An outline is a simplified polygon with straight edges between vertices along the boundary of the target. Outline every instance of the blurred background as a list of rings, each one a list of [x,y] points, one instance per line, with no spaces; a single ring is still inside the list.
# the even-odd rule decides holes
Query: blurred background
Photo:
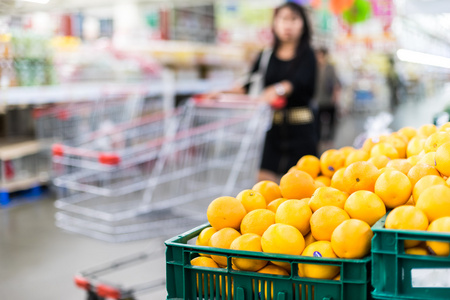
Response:
[[[48,186],[56,174],[68,174],[50,163],[51,144],[62,141],[71,146],[80,145],[82,133],[117,127],[119,123],[159,111],[169,111],[193,95],[230,88],[247,73],[258,53],[272,42],[272,9],[286,1],[274,0],[165,0],[0,0],[0,294],[12,299],[83,299],[85,293],[72,283],[72,277],[79,270],[137,251],[162,245],[162,238],[118,244],[112,244],[65,233],[54,227],[54,189]],[[330,114],[321,115],[322,130],[319,151],[346,146],[360,146],[364,137],[407,126],[418,127],[426,123],[442,124],[450,119],[450,3],[446,0],[295,0],[306,7],[312,26],[313,36],[312,43],[315,49],[327,48],[329,64],[334,67],[338,81],[335,123]],[[164,276],[164,261],[162,251],[152,270],[150,277]],[[166,294],[163,285],[158,285],[144,299],[164,299]],[[88,117],[89,125],[80,122]],[[131,272],[139,278],[139,272]]]

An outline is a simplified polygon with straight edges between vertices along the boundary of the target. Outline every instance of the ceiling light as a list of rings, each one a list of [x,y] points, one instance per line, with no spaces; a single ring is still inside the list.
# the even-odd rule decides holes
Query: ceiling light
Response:
[[[420,64],[433,66],[445,68],[450,68],[450,58],[441,56],[435,55],[404,49],[399,49],[397,52],[397,56],[399,60],[407,62],[416,63]]]

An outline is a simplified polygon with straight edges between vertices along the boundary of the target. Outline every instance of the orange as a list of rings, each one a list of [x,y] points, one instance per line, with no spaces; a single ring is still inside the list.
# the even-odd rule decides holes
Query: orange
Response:
[[[443,217],[433,221],[428,227],[428,231],[433,232],[439,232],[450,233],[450,217]],[[442,256],[449,256],[450,252],[450,243],[446,242],[428,241],[427,240],[426,244],[434,253],[435,255]]]
[[[257,209],[248,213],[243,219],[241,223],[240,229],[242,234],[253,233],[261,236],[270,225],[275,224],[275,213],[267,209]]]
[[[448,122],[444,124],[439,128],[439,132],[440,131],[448,132],[450,129],[450,122]]]
[[[272,201],[267,207],[267,209],[272,211],[272,212],[276,213],[277,210],[280,205],[288,199],[284,198],[279,198],[277,199]]]
[[[405,248],[405,253],[411,255],[428,255],[428,251],[424,248],[420,247],[414,247],[406,249]]]
[[[311,244],[317,241],[313,236],[311,232],[309,233],[304,237],[305,241],[305,247],[306,247]]]
[[[410,140],[417,135],[417,130],[415,128],[411,127],[404,127],[399,130],[398,129],[398,134],[399,133],[405,136]]]
[[[212,227],[208,227],[202,230],[197,238],[196,243],[196,245],[204,246],[208,246],[209,245],[209,241],[212,235],[218,231],[214,228]]]
[[[352,219],[358,219],[364,221],[372,226],[382,217],[386,214],[386,210],[385,206],[383,202],[375,193],[368,191],[357,191],[349,196],[345,204],[344,209]]]
[[[363,221],[355,219],[351,219],[343,222],[335,229],[331,237],[331,242],[332,248],[338,257],[343,258],[349,258],[351,259],[362,258],[370,253],[371,244],[371,240],[373,236],[373,233],[369,225]]]
[[[269,264],[257,272],[259,273],[276,275],[288,276],[289,274],[286,270],[276,265],[270,264]]]
[[[320,181],[316,181],[315,179],[314,183],[315,181],[315,185],[316,189],[320,187],[326,187],[326,185]]]
[[[255,184],[252,188],[252,190],[256,191],[263,195],[266,201],[266,205],[267,204],[274,200],[282,197],[280,187],[274,182],[266,180],[267,181],[261,181]]]
[[[412,187],[414,187],[418,180],[427,175],[433,175],[440,176],[439,172],[436,169],[436,168],[427,164],[418,163],[410,169],[407,175],[411,181]]]
[[[242,190],[236,197],[243,205],[247,212],[247,213],[253,210],[258,209],[265,209],[267,204],[265,198],[260,193],[253,190]]]
[[[420,194],[428,188],[435,185],[446,185],[446,182],[442,177],[434,175],[429,175],[422,177],[416,184],[413,189],[413,200],[416,202],[419,198]]]
[[[196,266],[210,268],[219,268],[219,267],[212,259],[208,257],[204,257],[200,256],[193,259],[190,262],[192,266]],[[198,273],[196,277],[197,294],[199,291],[199,280],[202,287],[202,289],[201,294],[206,296],[205,293],[205,274],[202,274],[200,277]],[[209,294],[210,288],[209,282],[211,281],[210,275],[206,275],[206,280],[207,284],[206,293]],[[214,289],[215,287],[215,282],[214,284]],[[215,276],[212,277],[215,279]]]
[[[424,137],[428,137],[432,134],[436,132],[437,132],[437,128],[435,125],[431,124],[427,124],[420,126],[417,132],[418,135]]]
[[[347,167],[343,175],[344,177],[344,184],[346,191],[350,194],[356,191],[360,190],[364,190],[373,191],[375,183],[379,175],[378,169],[371,163],[363,161],[353,163]]]
[[[406,203],[409,199],[411,195],[412,191],[412,186],[410,181],[408,177],[404,174],[399,171],[391,171],[389,172],[385,172],[379,176],[375,184],[375,193],[379,196],[386,206],[388,208],[393,208]]]
[[[354,147],[348,146],[346,146],[339,149],[339,151],[341,151],[344,155],[346,157],[351,153],[356,150]]]
[[[370,157],[378,156],[379,155],[384,155],[391,159],[393,159],[400,158],[399,154],[397,150],[394,146],[389,143],[385,142],[381,142],[373,146],[370,152]]]
[[[407,205],[397,207],[390,212],[386,219],[385,224],[385,229],[410,230],[426,230],[428,227],[428,221],[427,217],[423,211],[416,207]],[[414,247],[420,244],[420,241],[406,240],[404,243],[405,248],[409,248]]]
[[[345,163],[345,167],[346,167],[355,162],[360,161],[366,161],[370,158],[369,153],[363,150],[355,150],[346,157]]]
[[[313,178],[307,173],[303,171],[294,171],[284,175],[281,179],[280,186],[282,197],[289,199],[301,199],[311,197],[316,188]]]
[[[406,151],[408,142],[404,140],[401,136],[397,135],[394,133],[387,137],[386,142],[392,145],[397,151],[399,158],[406,158]]]
[[[310,221],[311,227],[311,232],[314,238],[319,241],[330,241],[332,233],[336,227],[346,220],[350,219],[349,215],[343,209],[333,206],[324,206],[317,210],[312,216]]]
[[[304,171],[310,175],[314,178],[316,178],[320,172],[320,160],[316,157],[312,155],[307,155],[305,156],[304,156],[298,161],[296,166],[298,171],[299,170]]]
[[[437,150],[435,156],[435,165],[437,170],[442,174],[446,176],[450,176],[450,142],[447,142],[440,146]]]
[[[305,242],[304,238],[298,229],[290,225],[282,224],[274,224],[269,227],[263,235],[261,241],[261,245],[264,252],[270,253],[274,253],[294,255],[300,255],[303,251],[305,247]],[[273,264],[286,268],[291,266],[287,263],[275,261],[272,261]]]
[[[398,171],[398,170],[392,167],[383,167],[385,168],[381,168],[379,171],[380,175],[386,172],[394,171]]]
[[[435,167],[435,153],[437,152],[428,152],[420,158],[420,160],[416,163],[421,164],[427,164],[431,166]]]
[[[431,134],[426,140],[424,145],[424,149],[426,153],[431,152],[436,152],[438,148],[442,145],[447,142],[450,142],[450,134],[447,132],[438,132]]]
[[[232,228],[223,228],[212,235],[209,241],[209,246],[212,247],[218,248],[229,249],[232,242],[241,235],[238,231]],[[227,264],[227,259],[225,256],[211,255],[211,258],[220,266],[226,266]]]
[[[390,158],[384,155],[379,155],[372,157],[367,161],[373,164],[379,169],[386,167],[387,164],[390,160]]]
[[[335,277],[339,272],[339,266],[335,266],[316,264],[298,264],[298,272],[300,277],[304,277],[320,279],[331,279]],[[330,258],[337,258],[336,254],[335,254],[329,241],[318,241],[313,243],[306,247],[302,254],[302,256]]]
[[[251,251],[258,252],[262,252],[261,243],[261,236],[251,233],[247,233],[237,238],[231,243],[230,248],[232,250]],[[233,265],[239,270],[255,272],[263,268],[269,261],[254,259],[249,259],[233,257],[232,260]]]
[[[409,138],[405,135],[399,132],[394,132],[390,134],[391,137],[400,138],[403,142],[404,140],[404,143],[408,144],[409,140]],[[406,146],[405,144],[405,148],[406,150]]]
[[[308,204],[308,202],[299,200],[287,200],[279,206],[275,215],[275,222],[289,225],[293,226],[299,230],[304,237],[310,230],[310,219],[312,215],[312,212]]]
[[[309,205],[312,211],[315,212],[320,208],[324,206],[335,206],[343,209],[345,202],[348,198],[348,194],[337,189],[330,187],[321,187],[316,190],[309,201]]]
[[[446,183],[449,187],[450,185],[450,178],[449,176],[446,180]]]
[[[369,138],[365,140],[361,149],[369,153],[370,153],[370,152],[372,148],[376,143],[374,142],[372,138]]]
[[[435,185],[423,191],[416,202],[416,207],[422,210],[427,216],[429,221],[432,222],[437,219],[444,217],[450,216],[450,187],[443,185]]]
[[[339,281],[341,278],[340,273],[335,277],[332,279],[335,280]]]
[[[345,161],[345,157],[342,151],[331,149],[326,151],[321,155],[320,160],[321,174],[330,177],[332,177],[335,172],[341,168],[344,167]]]
[[[387,163],[386,167],[391,167],[407,175],[408,171],[412,168],[412,165],[406,160],[408,159],[393,159]]]
[[[421,157],[418,155],[414,155],[409,157],[408,156],[407,161],[412,165],[410,166],[414,166],[420,161]]]
[[[331,182],[331,178],[326,176],[321,175],[316,178],[315,179],[316,182],[321,182],[326,186],[330,186]]]
[[[239,229],[241,221],[246,214],[245,206],[238,199],[231,197],[219,197],[212,201],[209,205],[207,211],[207,216],[208,220],[212,227],[218,230],[228,227]]]
[[[342,168],[335,172],[335,173],[331,179],[330,187],[336,188],[337,189],[343,191],[345,190],[344,179],[343,175],[345,171],[345,168]]]
[[[410,157],[415,155],[419,155],[419,154],[423,149],[425,143],[425,139],[424,139],[420,137],[413,137],[409,142],[407,146],[407,157]]]
[[[287,173],[291,173],[290,172],[298,170],[297,167],[298,166],[294,166],[290,168]]]

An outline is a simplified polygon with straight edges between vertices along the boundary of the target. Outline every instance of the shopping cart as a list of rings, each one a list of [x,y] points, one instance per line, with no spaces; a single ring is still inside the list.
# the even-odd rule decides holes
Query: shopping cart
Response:
[[[161,276],[161,272],[156,272],[153,270],[160,270],[163,266],[158,265],[158,261],[164,262],[164,244],[162,240],[159,247],[117,259],[80,272],[74,276],[74,282],[77,287],[86,291],[87,296],[87,300],[102,300],[106,299],[133,300],[139,296],[163,289],[165,286],[165,276]],[[142,278],[143,273],[146,277]]]
[[[163,102],[161,97],[145,98],[142,93],[109,95],[105,93],[102,97],[94,101],[74,102],[64,103],[39,107],[35,108],[33,112],[33,117],[35,121],[36,135],[39,139],[51,144],[53,142],[62,142],[73,145],[78,145],[84,140],[88,139],[87,134],[100,130],[106,130],[117,124],[137,118],[147,114],[162,110]]]
[[[53,157],[55,177],[54,184],[59,187],[59,195],[55,205],[60,210],[56,215],[56,225],[61,228],[111,242],[121,242],[158,236],[168,236],[182,229],[198,225],[205,221],[207,203],[216,197],[226,195],[235,195],[241,190],[254,184],[259,166],[264,138],[271,116],[270,108],[266,105],[242,97],[228,96],[215,101],[203,101],[192,99],[179,109],[169,112],[163,112],[122,124],[108,130],[91,134],[91,139],[75,147],[59,144],[54,146]]]

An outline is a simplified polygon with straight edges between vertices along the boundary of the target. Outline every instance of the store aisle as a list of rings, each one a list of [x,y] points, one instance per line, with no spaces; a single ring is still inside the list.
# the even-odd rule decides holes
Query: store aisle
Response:
[[[35,299],[82,300],[85,296],[82,291],[74,287],[72,280],[74,274],[78,271],[131,254],[162,244],[163,239],[142,241],[122,244],[109,244],[80,236],[63,232],[54,226],[54,215],[55,211],[51,198],[6,209],[0,209],[0,295],[8,296],[8,299]],[[441,91],[435,97],[417,102],[407,102],[400,105],[397,110],[391,128],[396,130],[404,126],[412,126],[417,127],[423,124],[432,122],[433,116],[442,110],[450,101],[450,86]],[[364,131],[364,124],[367,119],[368,114],[353,114],[340,119],[334,142],[330,147],[340,147],[352,144],[356,136]],[[150,268],[133,273],[133,276],[143,281],[165,276],[164,266],[165,260],[162,252],[152,264]],[[140,299],[165,299],[165,287],[160,288]]]
[[[63,232],[54,226],[54,215],[55,211],[52,199],[45,199],[35,202],[25,204],[7,209],[0,209],[0,292],[1,298],[24,300],[32,299],[81,300],[85,299],[84,293],[73,285],[72,277],[78,271],[131,254],[162,244],[162,240],[150,240],[121,244],[109,244],[80,236]],[[143,281],[155,278],[165,277],[164,260],[163,252],[153,263],[151,268],[132,275]],[[165,299],[165,287],[161,287],[142,299]]]

